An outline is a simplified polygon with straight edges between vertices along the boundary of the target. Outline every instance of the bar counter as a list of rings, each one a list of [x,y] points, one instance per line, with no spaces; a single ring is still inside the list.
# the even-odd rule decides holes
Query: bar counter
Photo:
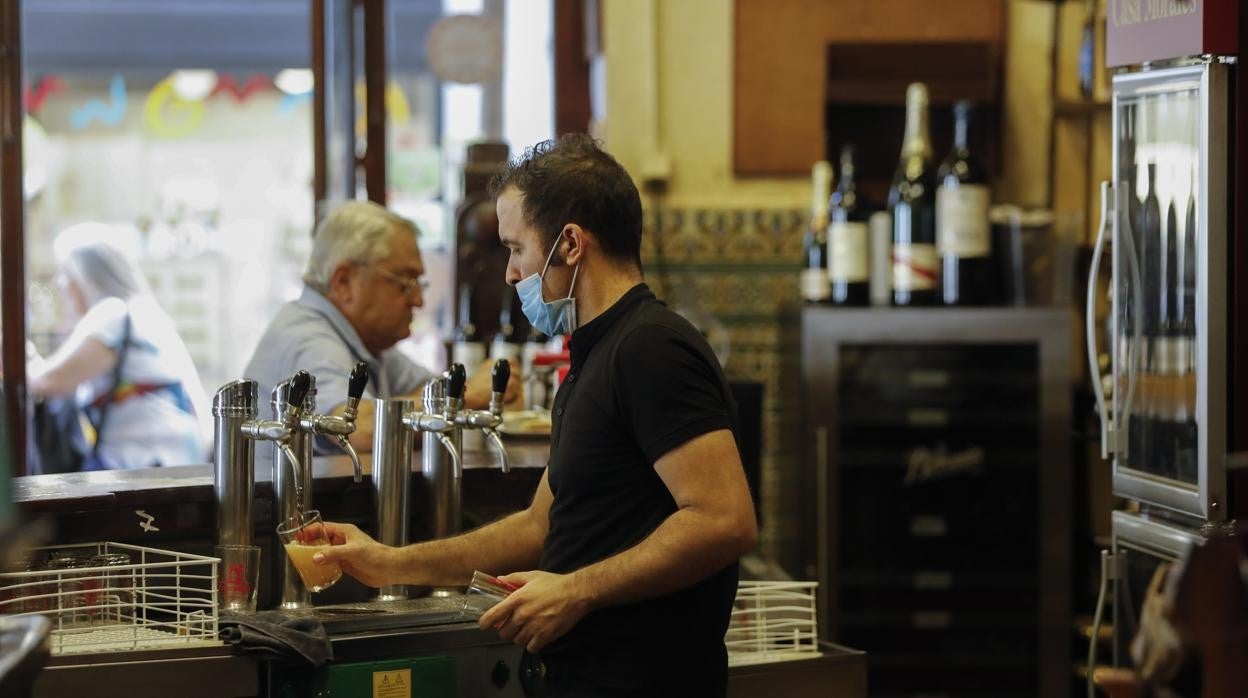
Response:
[[[95,698],[131,698],[150,695],[176,695],[180,698],[247,698],[282,695],[290,686],[291,671],[271,667],[251,656],[238,654],[228,646],[54,657],[35,682],[33,698],[89,695]],[[457,698],[476,698],[531,695],[526,686],[533,679],[521,676],[520,649],[465,623],[331,637],[336,666],[386,669],[399,659],[436,660],[453,656]],[[728,698],[748,698],[764,695],[775,698],[821,695],[855,698],[866,695],[866,659],[864,653],[824,642],[819,655],[807,659],[729,667]],[[296,681],[298,690],[325,685],[327,669],[302,671],[306,682]]]
[[[133,470],[82,472],[21,477],[14,480],[14,500],[20,509],[29,513],[51,513],[212,500],[213,476],[211,464]],[[541,439],[508,440],[507,445],[511,467],[518,472],[544,469],[549,452],[549,443]],[[313,463],[314,489],[322,489],[343,484],[353,484],[351,464],[347,456],[316,457]],[[492,453],[486,451],[470,451],[465,454],[465,478],[473,479],[479,472],[498,469]],[[256,498],[273,497],[271,470],[267,464],[256,463]],[[372,472],[368,454],[363,454],[362,463],[366,476]],[[419,472],[419,461],[413,459],[414,472]]]
[[[312,694],[357,672],[383,671],[410,662],[438,665],[455,675],[453,693],[428,693],[460,697],[529,695],[520,677],[520,649],[476,628],[474,623],[446,623],[439,625],[330,635],[335,658],[327,670],[291,672],[224,645],[54,656],[36,681],[34,695],[38,698],[88,694],[102,698],[176,694],[181,698],[213,698]],[[55,543],[118,542],[210,555],[216,536],[212,466],[196,465],[155,469],[31,476],[16,479],[14,498],[21,512],[53,522]],[[741,697],[767,694],[772,698],[823,693],[845,696],[865,696],[866,662],[863,653],[825,644],[820,655],[805,659],[730,668],[729,696]],[[549,452],[548,441],[524,439],[507,442],[512,472],[502,474],[490,452],[466,453],[464,479],[464,527],[475,526],[526,506],[543,471]],[[367,530],[373,527],[374,509],[371,479],[353,483],[351,462],[343,455],[313,460],[312,502],[328,519],[354,522]],[[280,549],[273,545],[273,491],[270,468],[257,463],[254,518],[265,570],[275,570]],[[419,460],[413,458],[411,540],[424,539],[425,490]],[[317,605],[355,602],[368,598],[369,590],[347,576],[337,586],[313,598]],[[266,575],[261,584],[261,609],[275,605],[273,576]],[[372,470],[366,457],[365,472]]]

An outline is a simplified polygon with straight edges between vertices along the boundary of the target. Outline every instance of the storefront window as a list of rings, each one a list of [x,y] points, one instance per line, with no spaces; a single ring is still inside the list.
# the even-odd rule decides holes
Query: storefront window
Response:
[[[244,0],[100,0],[91,3],[27,0],[22,3],[26,169],[25,255],[28,338],[43,357],[54,351],[72,329],[74,318],[58,280],[58,249],[101,237],[136,258],[159,304],[171,316],[207,392],[240,376],[261,334],[278,307],[298,294],[315,222],[310,7],[306,0],[274,0],[258,4]],[[460,169],[466,144],[488,138],[516,137],[513,151],[552,135],[551,2],[524,3],[524,15],[508,13],[515,4],[477,0],[393,0],[387,4],[387,205],[419,225],[433,288],[403,349],[432,368],[440,368],[442,341],[452,326],[453,212],[460,194]],[[507,40],[526,39],[499,56],[518,62],[498,86],[442,82],[428,65],[424,39],[441,16],[496,12]],[[488,91],[495,89],[506,133],[487,133]],[[357,73],[357,153],[364,143],[364,80]]]

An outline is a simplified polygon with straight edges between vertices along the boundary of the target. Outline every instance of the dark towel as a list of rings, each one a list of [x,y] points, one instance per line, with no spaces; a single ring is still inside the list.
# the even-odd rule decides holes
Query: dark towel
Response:
[[[223,641],[235,645],[245,652],[259,654],[291,661],[305,661],[314,666],[320,666],[332,659],[332,647],[323,624],[312,615],[273,611],[246,614],[222,611],[219,622],[219,636]]]

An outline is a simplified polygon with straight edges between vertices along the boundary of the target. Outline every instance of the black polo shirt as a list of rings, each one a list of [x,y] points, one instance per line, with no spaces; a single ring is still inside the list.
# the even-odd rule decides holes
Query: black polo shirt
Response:
[[[699,331],[667,307],[642,283],[631,289],[607,311],[573,333],[570,346],[571,368],[555,397],[548,477],[554,498],[540,568],[557,573],[572,572],[637,545],[678,508],[653,466],[663,455],[693,438],[719,429],[735,429],[735,404],[717,360]],[[722,695],[727,669],[723,640],[738,581],[736,562],[693,586],[667,596],[593,611],[566,635],[541,653],[554,680],[566,672],[604,687],[604,695],[656,695],[673,687],[670,671],[693,681],[682,695]]]

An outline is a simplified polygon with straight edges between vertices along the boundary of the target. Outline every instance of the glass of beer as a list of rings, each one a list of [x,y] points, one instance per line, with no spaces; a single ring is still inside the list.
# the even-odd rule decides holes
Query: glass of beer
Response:
[[[337,582],[341,576],[341,567],[336,563],[318,565],[312,560],[315,553],[329,548],[331,544],[318,510],[308,510],[300,516],[296,515],[282,522],[276,530],[291,562],[310,591],[317,592],[327,589]]]

